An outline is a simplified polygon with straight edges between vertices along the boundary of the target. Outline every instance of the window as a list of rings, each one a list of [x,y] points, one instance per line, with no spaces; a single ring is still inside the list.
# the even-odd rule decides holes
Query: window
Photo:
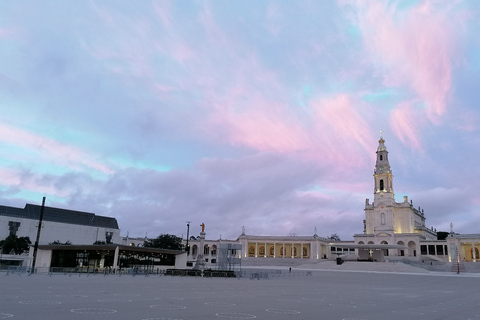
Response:
[[[385,223],[386,218],[385,220],[385,214],[383,211],[381,214],[381,225],[385,225],[386,221]]]
[[[210,251],[210,250],[208,245],[205,245],[204,248],[204,255],[208,255]]]
[[[443,255],[443,247],[445,246],[441,245],[436,245],[437,256],[438,255]]]
[[[380,190],[384,190],[384,182],[382,178],[380,181]]]
[[[10,221],[9,222],[9,235],[14,236],[16,235],[20,225],[20,222]]]
[[[261,255],[265,255],[265,247],[264,246],[260,246],[259,250],[259,254]]]
[[[383,155],[380,155],[380,161],[383,161]]]
[[[424,245],[419,246],[421,247],[421,255],[427,255],[427,247],[428,246]]]

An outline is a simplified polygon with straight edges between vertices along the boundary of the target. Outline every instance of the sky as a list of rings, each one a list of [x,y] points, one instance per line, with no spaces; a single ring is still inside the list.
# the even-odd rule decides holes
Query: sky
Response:
[[[47,206],[90,212],[118,219],[122,237],[154,237],[166,233],[185,237],[190,220],[190,235],[198,235],[204,222],[207,239],[236,239],[244,229],[249,235],[314,235],[327,237],[337,232],[342,240],[352,240],[354,234],[363,232],[365,198],[373,201],[375,154],[381,130],[388,150],[396,202],[402,202],[405,195],[425,211],[426,226],[448,232],[452,222],[456,233],[480,233],[480,172],[478,162],[480,155],[480,1],[429,1],[269,0],[222,1],[72,1],[18,0],[0,2],[0,204],[23,208],[26,203],[40,204],[45,196]]]

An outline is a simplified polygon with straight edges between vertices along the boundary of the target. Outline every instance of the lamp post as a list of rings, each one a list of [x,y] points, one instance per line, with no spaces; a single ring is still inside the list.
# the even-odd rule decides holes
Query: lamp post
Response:
[[[32,266],[30,272],[32,275],[35,271],[35,269],[37,254],[39,243],[40,234],[42,226],[45,204],[46,197],[43,197],[38,226],[36,239],[34,247],[33,255],[33,259]]]
[[[185,250],[187,251],[187,256],[189,253],[189,243],[188,245],[189,237],[189,228],[191,221],[186,221],[187,225],[187,235],[186,246]]]

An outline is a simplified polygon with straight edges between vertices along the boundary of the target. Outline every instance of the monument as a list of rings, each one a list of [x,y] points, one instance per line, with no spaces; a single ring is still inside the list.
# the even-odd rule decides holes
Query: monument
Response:
[[[205,229],[205,224],[203,223],[199,225],[202,227],[202,231],[200,233],[200,240],[199,253],[196,258],[196,262],[194,268],[192,269],[199,270],[204,270],[205,268],[204,250],[205,243],[204,245],[205,239],[205,234],[206,236]]]

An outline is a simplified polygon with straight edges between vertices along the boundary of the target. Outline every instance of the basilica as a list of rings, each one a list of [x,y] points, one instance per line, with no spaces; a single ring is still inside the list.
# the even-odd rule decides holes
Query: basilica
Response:
[[[320,237],[315,233],[310,236],[281,236],[247,235],[244,230],[237,240],[242,248],[242,259],[303,259],[318,261],[340,257],[364,261],[400,261],[404,260],[458,262],[475,262],[479,261],[480,234],[459,234],[454,232],[452,224],[447,239],[438,240],[436,229],[426,227],[426,217],[423,209],[414,207],[411,200],[405,195],[402,202],[396,202],[394,191],[393,172],[389,162],[388,152],[382,135],[380,136],[376,153],[376,161],[373,176],[373,202],[366,198],[364,210],[363,232],[353,236],[354,241],[344,241],[332,242],[328,239]],[[206,240],[204,252],[209,252],[208,248],[212,246],[216,247],[221,240],[211,241]],[[195,260],[195,252],[203,248],[198,248],[188,256],[188,260]]]

